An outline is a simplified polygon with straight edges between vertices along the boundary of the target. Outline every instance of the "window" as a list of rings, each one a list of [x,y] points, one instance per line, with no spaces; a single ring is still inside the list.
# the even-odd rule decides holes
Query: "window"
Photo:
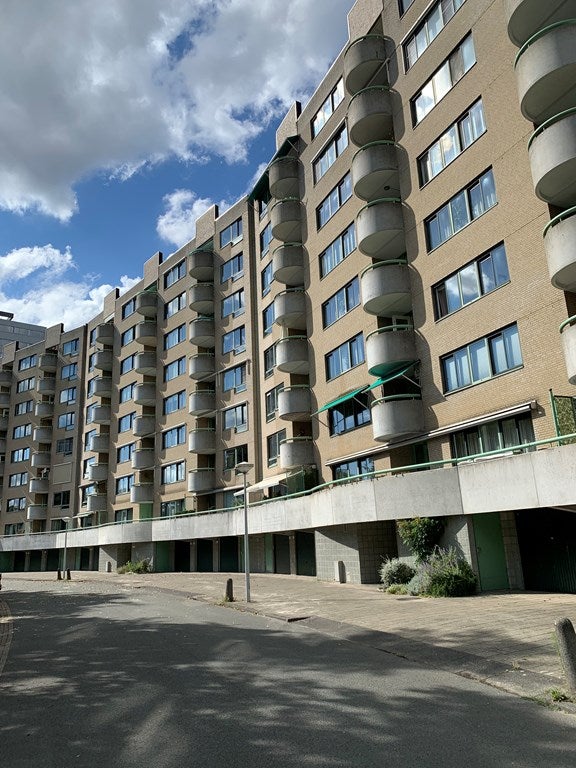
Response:
[[[134,475],[129,475],[127,476],[123,476],[116,479],[115,487],[115,491],[117,495],[128,494],[133,485],[134,481]]]
[[[79,340],[80,339],[76,338],[63,343],[62,347],[62,351],[63,355],[74,355],[78,354],[79,344]]]
[[[259,218],[262,218],[266,213],[267,212],[271,197],[266,198],[268,199],[260,199],[256,202],[258,202],[258,206]]]
[[[61,372],[61,380],[71,380],[77,378],[77,363],[72,363],[62,367]]]
[[[14,512],[26,509],[27,501],[26,497],[21,497],[19,498],[13,498],[7,499],[6,508],[6,512]]]
[[[9,524],[5,524],[4,529],[4,535],[8,536],[13,535],[19,534],[23,534],[25,531],[24,522],[19,522],[17,523]]]
[[[314,182],[317,183],[324,175],[346,148],[348,145],[348,136],[345,124],[338,132],[319,156],[313,163]]]
[[[231,491],[222,491],[222,508],[225,509],[235,508],[235,507],[239,506],[238,496],[237,498],[234,494],[235,493],[232,489]]]
[[[240,217],[225,229],[220,232],[220,248],[224,247],[230,243],[234,243],[242,239],[242,220]]]
[[[164,288],[167,288],[171,286],[181,279],[185,277],[186,273],[186,264],[185,260],[183,260],[168,270],[164,275]]]
[[[33,411],[33,400],[28,400],[22,402],[15,405],[15,415],[20,415],[28,413]]]
[[[373,459],[368,457],[360,460],[353,460],[340,463],[332,467],[333,479],[337,480],[345,478],[366,475],[374,472],[374,464]]]
[[[164,366],[164,381],[166,382],[172,380],[178,376],[184,374],[186,371],[186,357],[182,357]]]
[[[56,445],[56,453],[60,453],[66,455],[71,455],[73,450],[73,444],[74,438],[71,437],[57,440]]]
[[[264,351],[264,367],[265,379],[273,374],[276,363],[276,349],[275,345],[273,345]]]
[[[166,415],[177,411],[185,407],[186,401],[186,394],[184,390],[164,398],[163,403],[163,414]]]
[[[136,415],[134,411],[130,413],[125,415],[121,417],[118,421],[118,432],[120,433],[128,431],[132,428],[134,420]]]
[[[325,328],[332,324],[360,304],[360,290],[358,276],[352,280],[352,281],[342,288],[322,305],[323,328]]]
[[[130,461],[134,452],[135,448],[135,443],[130,443],[117,448],[117,463],[121,463],[125,462]]]
[[[186,512],[185,499],[178,499],[174,500],[165,502],[161,502],[160,509],[160,517],[172,517]]]
[[[266,421],[269,421],[275,418],[276,411],[278,410],[278,395],[284,389],[284,385],[280,384],[271,390],[267,391],[265,395]]]
[[[97,436],[97,429],[92,429],[85,433],[84,438],[84,450],[88,451],[92,450],[92,438]]]
[[[166,465],[161,468],[161,480],[162,484],[170,484],[183,481],[185,477],[185,462],[183,461],[178,462]]]
[[[244,289],[240,289],[240,290],[222,299],[222,317],[224,318],[232,314],[237,315],[244,312]]]
[[[417,125],[451,89],[475,63],[475,53],[471,34],[469,34],[441,66],[424,86],[420,92],[413,97],[411,101],[413,125]]]
[[[121,346],[125,346],[134,340],[135,336],[135,326],[131,326],[131,327],[124,331],[121,335]]]
[[[9,475],[9,487],[16,487],[24,485],[27,485],[28,481],[28,472],[23,472],[21,473],[17,473]]]
[[[246,431],[248,427],[247,422],[247,411],[248,409],[247,404],[243,404],[224,410],[223,413],[223,424],[222,428],[226,430],[234,428],[236,432],[241,432]]]
[[[424,153],[418,159],[418,167],[421,187],[437,175],[485,132],[486,128],[484,117],[482,100],[479,100],[460,118]]]
[[[363,335],[360,333],[348,341],[336,348],[325,356],[325,361],[326,375],[327,381],[333,379],[354,367],[364,362],[364,352]]]
[[[90,331],[89,336],[89,346],[92,347],[95,345],[96,341],[96,328],[94,328]]]
[[[273,328],[274,318],[274,303],[272,303],[264,309],[262,313],[263,331],[263,335],[265,336],[271,333]]]
[[[126,509],[115,510],[115,522],[119,523],[123,523],[132,522],[133,518],[133,508],[124,508]]]
[[[492,170],[490,169],[466,188],[461,191],[440,209],[424,221],[426,234],[428,251],[432,250],[446,241],[472,221],[476,219],[496,204],[497,200]]]
[[[122,305],[121,314],[122,320],[128,317],[134,313],[136,308],[136,301],[135,297]]]
[[[186,307],[186,292],[182,292],[176,297],[170,301],[165,304],[164,311],[164,317],[167,319]]]
[[[35,386],[35,377],[29,377],[18,382],[17,384],[16,391],[19,393],[31,390],[33,390]]]
[[[186,325],[182,323],[181,325],[169,332],[164,335],[164,349],[167,350],[186,340]]]
[[[245,326],[242,326],[224,334],[222,338],[222,349],[223,355],[232,351],[236,354],[245,351]]]
[[[58,418],[58,428],[68,430],[72,430],[75,425],[75,412],[66,412],[68,413],[61,414]]]
[[[329,429],[332,436],[339,435],[370,423],[371,419],[370,410],[366,401],[366,396],[361,393],[329,409]]]
[[[286,430],[283,429],[267,437],[267,464],[269,467],[276,466],[280,452],[280,443],[286,439]]]
[[[266,296],[271,290],[271,285],[273,281],[273,265],[271,261],[264,269],[261,273],[261,284],[262,296]]]
[[[12,437],[13,435],[13,439],[23,438],[32,434],[32,426],[29,422],[28,424],[21,425],[14,427]]]
[[[165,449],[173,447],[177,445],[184,444],[186,440],[186,427],[182,425],[168,430],[162,433],[162,448]]]
[[[65,490],[67,491],[55,492],[53,498],[53,505],[59,507],[64,508],[68,508],[70,505],[70,490]]]
[[[426,15],[415,31],[407,40],[403,45],[404,58],[406,69],[409,69],[424,52],[464,2],[464,0],[439,0]]]
[[[23,358],[19,361],[18,366],[18,371],[27,370],[36,366],[37,356],[34,354]]]
[[[320,266],[320,276],[324,277],[329,273],[353,251],[356,247],[355,224],[351,224],[324,252],[320,254],[319,260]]]
[[[91,424],[94,420],[95,410],[98,406],[97,404],[93,404],[86,407],[86,417],[85,415],[86,424]]]
[[[267,254],[269,250],[270,243],[272,239],[271,223],[268,223],[265,227],[260,234],[260,256],[261,258]]]
[[[243,275],[243,255],[240,253],[223,263],[221,267],[221,283],[228,281],[230,279],[235,280]]]
[[[30,456],[30,447],[18,449],[11,451],[11,462],[16,463],[29,460]]]
[[[246,363],[241,364],[230,368],[223,372],[222,388],[224,392],[232,390],[239,392],[246,390]]]
[[[95,364],[96,353],[93,353],[89,355],[88,360],[88,371],[90,372],[94,371],[95,367],[94,362]]]
[[[94,394],[96,386],[96,384],[97,378],[93,378],[87,381],[86,394],[88,398],[92,397]]]
[[[88,469],[96,464],[96,457],[91,457],[84,460],[82,465],[83,473],[83,479],[89,479],[90,473]]]
[[[441,359],[445,392],[450,392],[493,377],[497,375],[522,366],[522,359],[517,325],[514,324],[492,335],[475,341],[455,351]]]
[[[248,461],[248,448],[246,444],[234,447],[233,448],[225,449],[223,453],[223,462],[224,470],[231,470],[239,463]]]
[[[136,354],[132,354],[122,360],[120,364],[120,374],[124,374],[134,369],[135,364]]]
[[[312,123],[312,138],[316,137],[334,111],[344,99],[344,89],[342,77],[340,78],[336,85],[313,118]]]
[[[74,385],[74,387],[70,387],[63,390],[60,393],[59,399],[60,403],[66,403],[70,404],[76,402],[76,397],[77,389]]]
[[[330,193],[323,201],[317,209],[317,225],[318,229],[324,226],[327,222],[352,195],[351,175],[348,173],[341,181]]]
[[[535,441],[532,420],[530,413],[490,422],[451,434],[451,453],[454,458],[460,458],[497,450],[504,450]],[[535,450],[534,447],[523,450]]]
[[[510,281],[504,245],[500,244],[490,251],[463,267],[457,272],[433,287],[434,306],[436,319],[439,319],[459,309],[463,306],[492,291]]]
[[[133,399],[136,385],[136,382],[133,382],[119,389],[119,399],[120,403],[129,401]]]

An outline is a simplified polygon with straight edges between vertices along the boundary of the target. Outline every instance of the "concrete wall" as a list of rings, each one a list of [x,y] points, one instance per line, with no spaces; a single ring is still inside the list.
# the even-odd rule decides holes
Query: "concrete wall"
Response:
[[[358,548],[358,534],[356,525],[344,525],[316,530],[315,535],[317,578],[321,580],[332,581],[336,580],[337,562],[341,560],[344,564],[346,582],[355,583],[361,583],[360,558]]]

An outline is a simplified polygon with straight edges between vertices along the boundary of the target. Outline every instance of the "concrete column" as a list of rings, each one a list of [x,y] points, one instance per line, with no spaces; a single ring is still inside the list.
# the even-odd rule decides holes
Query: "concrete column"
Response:
[[[98,570],[105,572],[115,572],[119,564],[118,561],[118,545],[109,544],[100,546],[99,553]]]
[[[25,562],[24,569],[27,573],[30,569],[30,551],[26,551],[25,556]]]
[[[515,512],[500,512],[500,518],[508,578],[510,590],[521,590],[525,589],[520,551],[517,533]]]
[[[297,560],[296,537],[296,532],[289,533],[289,541],[290,563],[290,575],[297,575]]]
[[[198,567],[197,564],[197,541],[193,539],[190,543],[190,572],[197,572]]]
[[[213,541],[213,572],[220,572],[220,539],[216,537]]]
[[[47,550],[42,550],[41,557],[41,571],[46,571],[47,567]]]

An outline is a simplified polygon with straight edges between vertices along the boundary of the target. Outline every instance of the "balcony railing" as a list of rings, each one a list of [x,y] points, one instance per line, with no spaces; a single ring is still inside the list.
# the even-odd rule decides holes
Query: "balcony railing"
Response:
[[[94,337],[96,342],[100,344],[109,345],[113,345],[114,341],[114,337],[115,329],[113,323],[100,323],[95,329]]]
[[[157,316],[158,308],[158,294],[154,291],[144,291],[137,294],[135,308],[138,313],[146,317],[154,318]]]
[[[303,335],[287,336],[279,340],[276,344],[276,367],[281,371],[296,374],[309,374],[309,360],[308,337]]]
[[[145,406],[155,406],[156,402],[157,389],[155,383],[144,382],[136,385],[134,392],[134,400],[135,404]]]
[[[214,251],[196,250],[190,253],[188,258],[189,270],[190,276],[202,283],[213,282],[214,278]]]
[[[366,336],[366,360],[369,373],[373,376],[386,377],[396,370],[416,360],[416,348],[414,328],[411,324],[397,324],[380,328]]]
[[[344,83],[349,94],[354,94],[367,86],[378,72],[384,67],[387,58],[385,38],[379,35],[371,34],[359,38],[351,42],[345,51],[344,66]]]
[[[284,469],[289,469],[302,466],[309,466],[315,463],[314,454],[314,445],[311,437],[295,437],[288,438],[280,443],[280,466]]]
[[[292,385],[285,388],[278,393],[278,417],[287,421],[307,421],[311,419],[311,391],[309,385]]]
[[[281,292],[274,297],[274,319],[275,323],[281,326],[302,330],[306,329],[306,295],[303,289],[296,288],[292,288]]]
[[[215,479],[215,472],[214,468],[199,468],[191,471],[188,474],[188,491],[192,493],[200,493],[213,490]]]
[[[191,453],[202,454],[213,454],[216,450],[216,445],[215,430],[208,428],[198,428],[190,431],[189,436],[189,450]]]
[[[157,346],[157,327],[155,322],[149,321],[144,321],[136,325],[135,334],[135,341],[140,344],[150,346]]]
[[[215,372],[215,357],[213,353],[200,353],[189,358],[189,377],[195,380],[200,380],[211,377]]]
[[[373,435],[375,440],[381,442],[422,432],[424,428],[424,422],[421,396],[417,394],[401,394],[380,398],[373,401],[371,408]]]
[[[278,158],[271,163],[268,170],[269,186],[271,195],[276,199],[299,196],[299,160],[295,157],[286,156]]]
[[[364,269],[361,275],[361,287],[363,309],[370,314],[383,316],[404,315],[411,311],[412,301],[409,270],[405,259],[394,259],[375,263]]]
[[[561,324],[560,329],[562,343],[568,377],[570,384],[576,384],[576,316],[570,317]]]
[[[508,20],[508,35],[513,44],[520,47],[541,29],[556,22],[576,17],[576,5],[574,0],[538,0],[505,0],[506,15]]]
[[[189,341],[196,346],[211,348],[215,346],[215,325],[213,316],[205,317],[200,316],[191,321],[189,327]]]
[[[284,242],[289,242],[300,241],[302,236],[302,204],[298,197],[288,197],[277,201],[271,208],[270,216],[271,218],[271,228],[273,237]]]
[[[533,134],[528,144],[530,163],[537,196],[546,202],[557,207],[569,207],[576,201],[576,107],[555,115],[543,123]],[[574,32],[576,40],[576,26]]]
[[[370,86],[360,91],[353,96],[348,107],[348,129],[351,142],[358,147],[362,147],[372,142],[383,140],[391,140],[394,136],[392,117],[392,105],[388,86]]]
[[[397,156],[397,145],[392,141],[374,141],[360,148],[353,157],[351,169],[354,192],[357,197],[367,201],[378,199],[387,194],[398,194],[399,188],[399,178]]]
[[[196,390],[189,395],[189,413],[197,416],[204,415],[208,415],[214,412],[215,408],[215,390]]]
[[[189,304],[190,308],[200,314],[207,315],[214,313],[214,287],[213,283],[196,283],[189,288],[189,296],[190,300]]]
[[[396,259],[403,255],[406,250],[404,231],[403,206],[400,199],[392,197],[390,198],[380,198],[369,203],[358,212],[356,223],[358,246],[359,250],[366,255],[376,259]]]
[[[274,280],[287,285],[292,286],[302,285],[304,280],[304,255],[302,243],[297,242],[291,243],[288,242],[274,249],[272,265]]]

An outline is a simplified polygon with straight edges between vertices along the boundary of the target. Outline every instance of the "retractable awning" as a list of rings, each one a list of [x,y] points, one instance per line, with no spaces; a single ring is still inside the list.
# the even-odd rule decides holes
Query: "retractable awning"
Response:
[[[397,378],[403,375],[415,365],[417,361],[412,361],[408,363],[401,363],[398,368],[390,372],[388,376],[378,379],[370,385],[365,388],[365,391],[369,391],[373,389]]]
[[[327,403],[320,408],[315,412],[317,414],[327,410],[354,397],[354,396],[367,389],[367,385],[363,385],[363,386],[341,395],[337,398]]]
[[[279,484],[287,478],[288,473],[284,472],[264,479],[253,485],[247,487],[247,492],[250,493],[269,488]],[[243,495],[243,488],[233,494],[235,496],[239,496]]]

